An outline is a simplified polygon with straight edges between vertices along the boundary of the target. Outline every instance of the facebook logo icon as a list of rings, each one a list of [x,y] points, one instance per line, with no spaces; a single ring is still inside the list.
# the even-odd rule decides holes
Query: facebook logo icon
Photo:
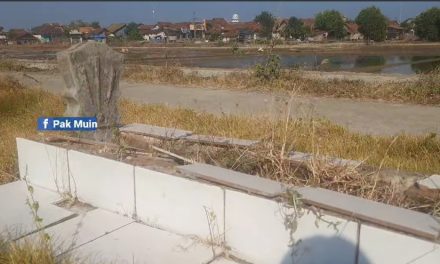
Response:
[[[43,131],[93,131],[97,129],[97,121],[96,117],[39,117],[38,120],[38,130]]]

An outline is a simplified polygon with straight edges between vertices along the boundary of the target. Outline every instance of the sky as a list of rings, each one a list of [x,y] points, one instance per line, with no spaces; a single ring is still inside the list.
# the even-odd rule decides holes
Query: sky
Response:
[[[107,26],[112,23],[129,22],[134,22],[148,24],[153,24],[158,21],[168,21],[172,22],[191,21],[195,18],[199,20],[220,17],[230,20],[234,13],[239,14],[241,21],[249,21],[262,11],[269,11],[278,17],[286,17],[295,16],[301,18],[312,17],[321,11],[328,9],[336,9],[349,18],[354,19],[361,9],[373,5],[378,6],[388,18],[402,21],[410,17],[414,17],[425,10],[432,7],[440,7],[440,2],[433,1],[429,2],[422,1],[404,2],[372,2],[367,1],[339,2],[278,2],[274,1],[244,2],[229,1],[217,2],[187,2],[183,1],[175,2],[103,2],[0,2],[0,25],[7,29],[14,28],[22,28],[29,29],[40,24],[53,22],[68,23],[73,20],[81,19],[88,22],[99,21],[102,26]]]

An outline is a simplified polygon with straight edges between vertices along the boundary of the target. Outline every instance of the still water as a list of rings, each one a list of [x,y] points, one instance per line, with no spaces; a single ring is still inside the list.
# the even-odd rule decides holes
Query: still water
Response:
[[[440,67],[440,55],[413,56],[409,55],[368,55],[366,56],[360,55],[289,55],[280,55],[281,63],[283,68],[290,68],[299,67],[308,70],[337,71],[372,72],[373,73],[396,73],[408,75],[424,72],[428,72],[436,67]],[[184,58],[175,61],[183,66],[214,68],[249,68],[265,61],[267,57],[260,55],[243,55],[239,56],[228,56]]]

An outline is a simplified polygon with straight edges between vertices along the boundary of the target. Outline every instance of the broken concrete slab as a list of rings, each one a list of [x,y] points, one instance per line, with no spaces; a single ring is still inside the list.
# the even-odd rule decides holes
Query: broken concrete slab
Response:
[[[440,190],[440,175],[439,175],[436,174],[429,177],[419,181],[416,183],[422,187],[433,190]]]
[[[303,162],[310,162],[314,159],[316,159],[319,161],[324,161],[330,164],[330,165],[342,167],[355,167],[355,168],[360,166],[364,163],[360,161],[343,159],[316,155],[310,153],[306,153],[295,151],[294,151],[289,154],[289,159],[294,161]]]
[[[87,260],[91,263],[125,263],[129,264],[146,263],[152,264],[175,263],[209,263],[214,257],[210,246],[193,240],[191,238],[177,235],[169,232],[137,223],[132,223],[126,226],[97,239],[78,248],[72,252],[76,257],[87,256]]]
[[[327,215],[323,215],[319,220],[315,214],[306,211],[290,224],[287,220],[293,220],[297,211],[280,202],[235,191],[225,190],[226,240],[232,251],[231,254],[254,263],[270,264],[275,263],[296,263],[300,264],[321,263],[351,263],[355,260],[358,223]],[[297,244],[292,246],[293,241]]]
[[[32,187],[32,195],[24,181],[18,181],[8,184],[0,185],[0,232],[7,238],[12,240],[27,235],[36,231],[41,227],[42,228],[67,220],[76,215],[64,209],[51,204],[60,198],[58,194],[43,189],[38,187]],[[38,203],[38,210],[31,210],[33,201]],[[41,219],[41,222],[36,221],[35,214]]]
[[[79,215],[73,218],[44,230],[50,237],[50,241],[55,251],[56,256],[74,249],[82,245],[116,230],[133,222],[133,219],[125,217],[100,209],[96,209]],[[31,239],[38,239],[38,235],[34,235],[28,238]]]
[[[70,173],[70,177],[72,180],[72,196],[77,198],[81,201],[92,205],[98,207],[129,216],[135,215],[134,180],[134,166],[129,164],[106,158],[77,151],[68,150],[68,158]]]
[[[432,240],[438,239],[440,235],[440,220],[436,217],[414,211],[377,202],[320,188],[304,187],[296,189],[301,196],[301,199],[306,203],[312,205],[354,218],[372,223],[381,226]]]
[[[132,133],[148,136],[153,137],[167,139],[177,139],[191,135],[193,133],[190,131],[182,130],[175,128],[169,128],[157,126],[142,124],[136,123],[132,123],[134,124],[129,124],[122,127],[120,129],[121,132]]]
[[[65,115],[72,116],[97,117],[98,127],[97,132],[81,133],[82,137],[86,136],[93,139],[103,141],[108,141],[112,139],[114,131],[118,127],[119,123],[118,100],[120,96],[119,81],[122,70],[124,55],[116,52],[104,43],[94,42],[85,42],[87,43],[75,45],[68,49],[57,53],[58,67],[67,87],[65,94],[67,105]]]
[[[184,137],[183,139],[192,142],[206,144],[221,146],[229,146],[246,147],[250,147],[254,146],[260,142],[257,140],[251,140],[232,138],[223,137],[208,135],[204,135],[194,134],[196,135],[192,135]]]
[[[26,178],[27,181],[38,186],[63,193],[70,193],[70,188],[68,174],[67,150],[66,149],[22,138],[16,138],[17,146],[19,170],[21,179]]]
[[[197,163],[178,167],[176,168],[183,173],[187,173],[199,179],[200,179],[216,183],[229,187],[251,193],[273,198],[285,193],[287,187],[282,183],[263,178],[226,169],[219,167],[206,164]]]
[[[224,211],[224,199],[223,190],[216,186],[154,171],[138,167],[135,167],[136,197],[136,206],[138,219],[148,224],[180,234],[197,236],[204,240],[214,240],[218,243],[223,243]]]
[[[440,257],[440,245],[433,242],[430,242],[402,234],[362,224],[361,227],[360,234],[359,249],[361,254],[359,256],[359,264],[386,263],[403,263],[426,264],[430,264],[439,263]]]

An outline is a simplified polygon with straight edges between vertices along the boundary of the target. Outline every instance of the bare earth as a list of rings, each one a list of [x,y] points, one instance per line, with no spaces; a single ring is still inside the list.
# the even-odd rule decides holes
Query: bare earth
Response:
[[[375,135],[393,135],[401,133],[413,134],[440,133],[440,107],[404,104],[395,104],[384,102],[363,101],[348,99],[322,98],[311,97],[293,97],[290,102],[291,117],[322,117],[346,127],[352,131]],[[167,85],[136,83],[121,81],[120,85],[123,97],[138,102],[148,104],[163,104],[173,107],[189,108],[198,111],[204,111],[215,114],[226,114],[256,116],[264,116],[272,118],[282,118],[288,107],[286,103],[289,99],[285,95],[263,94],[265,93],[213,89],[205,88],[192,88]],[[24,74],[20,73],[14,75],[25,84],[42,88],[55,93],[62,93],[65,85],[61,77],[55,75],[31,73]]]

